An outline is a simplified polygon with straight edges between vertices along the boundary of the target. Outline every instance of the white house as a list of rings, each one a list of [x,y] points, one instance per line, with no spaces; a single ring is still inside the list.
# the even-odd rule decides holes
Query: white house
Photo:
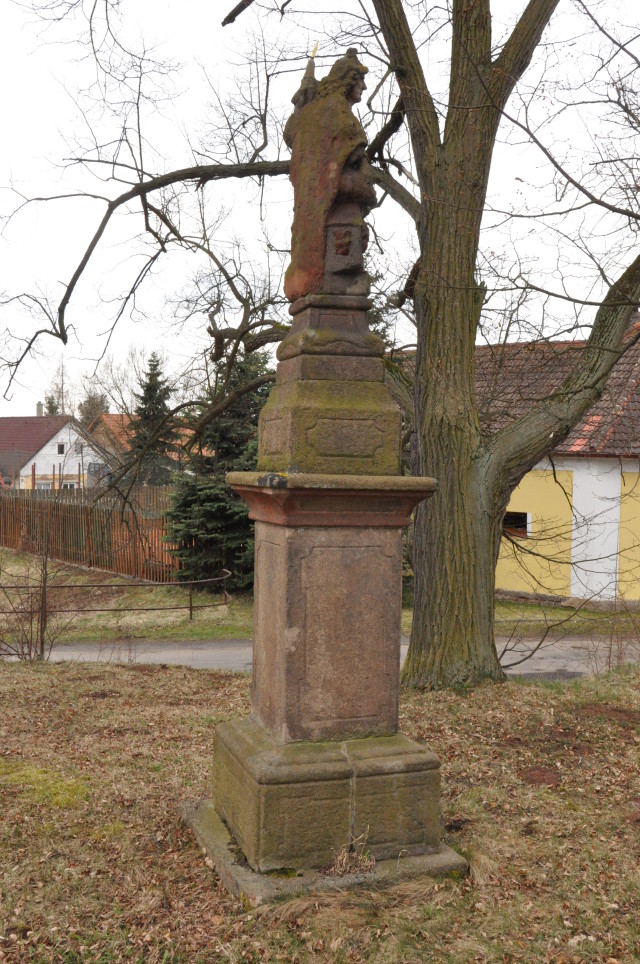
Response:
[[[0,485],[20,490],[33,489],[81,489],[92,487],[110,471],[105,453],[72,417],[67,415],[49,416],[37,415],[33,416],[0,418]]]

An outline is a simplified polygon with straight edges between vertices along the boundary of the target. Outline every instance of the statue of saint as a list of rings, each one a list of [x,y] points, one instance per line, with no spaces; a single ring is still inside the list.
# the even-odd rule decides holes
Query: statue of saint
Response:
[[[364,269],[363,254],[368,242],[368,230],[363,220],[376,203],[371,170],[366,154],[367,139],[361,124],[352,111],[353,105],[359,102],[366,87],[364,79],[367,69],[358,61],[356,48],[351,48],[331,68],[328,75],[319,82],[315,79],[313,57],[309,62],[300,88],[292,100],[295,108],[285,127],[284,138],[291,151],[290,178],[294,188],[294,215],[292,229],[291,262],[285,274],[284,292],[291,303],[305,295],[320,293],[368,295],[369,279]]]

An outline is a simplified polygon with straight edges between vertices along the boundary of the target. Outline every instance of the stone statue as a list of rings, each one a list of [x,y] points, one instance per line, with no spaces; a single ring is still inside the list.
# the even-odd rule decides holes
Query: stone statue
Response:
[[[306,295],[323,293],[366,296],[369,291],[369,279],[364,269],[363,255],[368,242],[368,230],[363,220],[376,203],[371,167],[366,156],[367,136],[351,108],[362,99],[367,69],[358,61],[356,48],[351,48],[331,68],[327,77],[318,82],[315,78],[314,59],[310,59],[300,88],[292,99],[295,109],[285,127],[284,138],[291,151],[290,178],[294,188],[294,215],[292,229],[291,262],[285,275],[284,292],[291,303]]]

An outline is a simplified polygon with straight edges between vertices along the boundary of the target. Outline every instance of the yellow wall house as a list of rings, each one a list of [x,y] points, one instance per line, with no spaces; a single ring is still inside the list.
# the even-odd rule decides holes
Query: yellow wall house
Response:
[[[629,339],[630,346],[613,369],[606,392],[563,443],[526,475],[514,491],[504,520],[504,535],[496,575],[496,589],[603,600],[640,600],[640,345]],[[542,342],[477,348],[477,382],[485,427],[495,430],[521,414],[560,385],[565,374],[578,361],[585,342]],[[630,335],[640,332],[636,314]]]

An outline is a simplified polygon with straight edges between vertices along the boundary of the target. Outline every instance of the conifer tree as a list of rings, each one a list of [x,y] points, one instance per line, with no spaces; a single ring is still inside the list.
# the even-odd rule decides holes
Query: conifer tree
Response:
[[[131,455],[136,458],[138,479],[144,483],[152,485],[168,485],[176,462],[170,457],[176,446],[176,436],[175,429],[169,418],[169,399],[171,395],[171,389],[163,375],[161,360],[154,351],[149,357],[147,370],[139,383],[140,391],[133,394],[136,404],[131,425],[132,432]]]
[[[87,389],[84,397],[78,404],[77,410],[79,422],[85,427],[87,427],[100,415],[109,412],[109,399],[105,392],[89,388]]]
[[[171,550],[183,565],[178,577],[185,579],[201,579],[217,577],[225,567],[233,573],[227,585],[235,589],[249,589],[253,583],[253,526],[248,517],[248,508],[245,502],[233,493],[224,480],[227,472],[255,469],[257,458],[257,429],[259,413],[268,396],[268,384],[240,398],[215,420],[203,436],[201,454],[195,457],[188,470],[182,473],[176,481],[172,505],[167,517],[167,539],[175,547]],[[256,353],[238,357],[227,389],[229,393],[268,371],[267,356]]]

